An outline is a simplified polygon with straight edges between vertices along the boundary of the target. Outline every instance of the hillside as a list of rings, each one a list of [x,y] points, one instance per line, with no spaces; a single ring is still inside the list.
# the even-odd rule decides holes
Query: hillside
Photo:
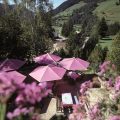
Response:
[[[57,24],[58,22],[62,24],[64,23],[62,22],[64,22],[69,19],[69,18],[76,9],[79,9],[86,4],[84,1],[82,1],[78,2],[78,3],[73,5],[70,7],[69,7],[63,11],[61,12],[60,12],[54,16],[54,18],[56,21]]]
[[[97,16],[99,20],[100,19],[103,17],[105,17],[107,21],[107,22],[112,23],[117,21],[120,22],[120,5],[117,6],[116,3],[118,0],[82,0],[79,2],[74,4],[69,7],[65,7],[67,8],[65,10],[63,6],[67,6],[65,5],[69,0],[65,2],[57,8],[55,9],[59,9],[59,10],[57,14],[55,14],[53,18],[54,22],[53,24],[56,26],[60,26],[59,27],[71,17],[72,17],[72,18],[74,22],[76,18],[77,20],[77,22],[80,18],[83,19],[81,15],[84,11],[84,15],[86,15],[87,12],[92,12],[94,16]],[[92,3],[97,4],[92,6],[90,5],[92,4],[94,4]],[[81,24],[79,21],[78,23],[74,23],[77,24]],[[59,7],[60,8],[62,9],[60,11]],[[89,10],[90,9],[92,10]]]
[[[55,15],[61,12],[62,12],[68,8],[74,5],[74,4],[78,4],[76,3],[80,2],[80,0],[68,0],[64,2],[59,6],[55,9],[53,11],[54,16]]]
[[[97,8],[95,9],[93,13],[95,14],[100,18],[105,17],[108,22],[111,23],[116,22],[120,22],[120,5],[116,5],[116,2],[119,0],[106,0],[106,1],[99,3]]]
[[[61,30],[63,23],[68,22],[68,20],[70,20],[74,26],[74,30],[77,32],[81,32],[82,35],[84,32],[83,41],[84,41],[86,36],[90,36],[92,30],[94,25],[97,25],[98,21],[103,17],[105,17],[106,21],[108,24],[112,23],[112,24],[116,22],[120,22],[120,5],[116,5],[116,2],[120,1],[118,0],[80,0],[79,2],[69,7],[64,10],[65,9],[62,9],[62,6],[60,6],[62,10],[62,11],[60,11],[56,14],[53,17],[53,26],[58,33],[61,34]],[[110,48],[112,43],[112,39],[115,37],[110,34],[109,33],[108,37],[100,39],[99,42],[99,43],[102,47],[103,48],[107,46],[109,50]],[[61,5],[65,4],[64,5],[66,4],[65,2]],[[68,2],[70,0],[66,1]]]

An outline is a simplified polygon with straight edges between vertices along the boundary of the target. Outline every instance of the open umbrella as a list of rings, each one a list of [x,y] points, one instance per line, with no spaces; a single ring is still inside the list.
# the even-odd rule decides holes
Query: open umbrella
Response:
[[[51,65],[47,66],[42,66],[37,68],[29,74],[29,75],[35,79],[40,82],[53,81],[62,79],[66,71],[64,68],[59,67]]]
[[[0,78],[3,78],[1,77],[5,76],[10,79],[12,79],[16,81],[18,82],[16,83],[21,83],[25,80],[26,76],[25,76],[20,73],[16,71],[12,71],[8,72],[0,72],[1,73],[3,74],[0,74]]]
[[[83,60],[79,58],[68,58],[64,59],[58,63],[61,65],[61,66],[68,70],[87,70],[88,65],[89,67],[89,62]]]
[[[22,74],[16,71],[9,71],[11,72],[7,72],[8,76],[13,79],[18,80],[16,81],[23,82],[25,79],[27,77]]]
[[[37,57],[33,59],[36,63],[43,64],[49,64],[54,63],[60,60],[61,58],[61,57],[48,53]]]
[[[23,66],[25,63],[26,62],[16,59],[7,59],[3,61],[0,65],[0,71],[7,71],[16,70]]]

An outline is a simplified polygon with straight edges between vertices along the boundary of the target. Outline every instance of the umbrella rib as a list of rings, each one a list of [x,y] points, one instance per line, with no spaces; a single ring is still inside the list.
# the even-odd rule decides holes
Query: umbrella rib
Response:
[[[53,60],[55,63],[56,61],[49,55],[51,54],[48,54],[49,58]]]
[[[83,65],[77,60],[81,65],[82,66],[84,66],[82,67],[86,69],[87,68]]]
[[[79,63],[82,67],[86,69],[85,66],[84,66],[77,60],[76,59],[77,63],[78,61]],[[72,60],[72,63],[69,68],[72,68],[70,67],[74,64],[75,58],[73,62]]]
[[[45,68],[45,71],[42,75],[41,80],[42,80],[43,77],[47,70],[47,68]],[[40,82],[40,81],[39,80],[39,82]],[[43,81],[41,81],[41,82],[42,82]]]
[[[52,69],[51,70],[61,79],[59,75]]]

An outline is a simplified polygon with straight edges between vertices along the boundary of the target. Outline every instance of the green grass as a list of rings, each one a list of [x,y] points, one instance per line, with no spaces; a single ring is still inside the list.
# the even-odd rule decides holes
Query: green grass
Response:
[[[103,47],[101,48],[108,47],[109,51],[111,48],[112,42],[114,38],[114,36],[108,36],[110,37],[103,38],[99,40],[99,44]]]
[[[105,17],[108,22],[108,23],[119,22],[120,22],[120,5],[118,5],[117,7],[116,2],[117,1],[119,0],[106,0],[106,1],[100,3],[98,7],[97,7],[93,13],[97,15],[100,19],[103,17]]]
[[[71,13],[75,10],[80,8],[86,4],[82,1],[80,2],[79,3],[72,6],[68,8],[64,11],[57,14],[55,17],[64,16],[70,17],[69,16],[73,14]]]
[[[68,8],[62,12],[59,13],[55,16],[52,18],[57,18],[57,21],[56,21],[59,26],[68,20],[71,15],[72,15],[73,11],[80,8],[86,4],[87,3],[85,3],[82,1],[79,2],[79,3],[72,6]]]
[[[62,27],[56,26],[52,26],[58,34],[61,34],[61,31]]]

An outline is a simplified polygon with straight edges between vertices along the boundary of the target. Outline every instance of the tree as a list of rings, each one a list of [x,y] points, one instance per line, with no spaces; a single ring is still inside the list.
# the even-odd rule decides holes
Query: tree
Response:
[[[51,38],[52,27],[51,26],[51,13],[48,11],[52,8],[51,7],[48,1],[44,0],[38,0],[36,4],[36,0],[31,1],[25,0],[23,0],[18,4],[16,1],[14,9],[9,9],[9,4],[8,6],[7,0],[4,0],[6,10],[4,15],[0,17],[0,38],[1,40],[0,55],[2,58],[5,57],[12,57],[26,59],[30,60],[35,55],[42,54],[45,52],[49,51],[51,46],[52,41]]]
[[[109,51],[107,46],[105,47],[104,47],[102,51],[103,51],[102,63],[103,62],[106,60],[108,54],[108,50]]]
[[[111,61],[115,64],[116,67],[118,72],[120,73],[120,31],[116,36],[114,40],[113,39],[112,48],[110,52],[110,57]]]
[[[105,37],[107,35],[108,27],[108,26],[104,17],[103,17],[100,22],[98,27],[99,31],[98,29],[99,33],[99,34],[101,37]]]
[[[98,69],[100,63],[101,65],[102,61],[103,55],[103,50],[101,46],[99,44],[97,45],[96,46],[92,52],[91,53],[88,59],[89,59],[90,63],[91,63],[91,67],[95,70]]]
[[[5,15],[0,17],[0,41],[1,39],[0,46],[0,55],[1,57],[5,57],[13,55],[14,56],[16,52],[18,54],[19,52],[19,56],[21,56],[19,51],[18,53],[19,50],[23,48],[24,49],[22,51],[25,54],[25,51],[24,52],[23,51],[25,48],[25,47],[22,41],[21,42],[21,38],[20,36],[22,35],[23,31],[21,28],[20,20],[19,19],[15,14],[16,13],[11,12],[13,13],[8,13]]]
[[[115,22],[115,23],[109,25],[108,28],[108,34],[111,35],[116,35],[119,30],[120,30],[120,26],[119,22]]]
[[[81,50],[79,46],[77,46],[74,51],[74,57],[80,58],[81,56]]]
[[[68,37],[73,30],[73,24],[71,20],[69,18],[68,22],[67,22],[63,24],[61,32],[63,36]]]

